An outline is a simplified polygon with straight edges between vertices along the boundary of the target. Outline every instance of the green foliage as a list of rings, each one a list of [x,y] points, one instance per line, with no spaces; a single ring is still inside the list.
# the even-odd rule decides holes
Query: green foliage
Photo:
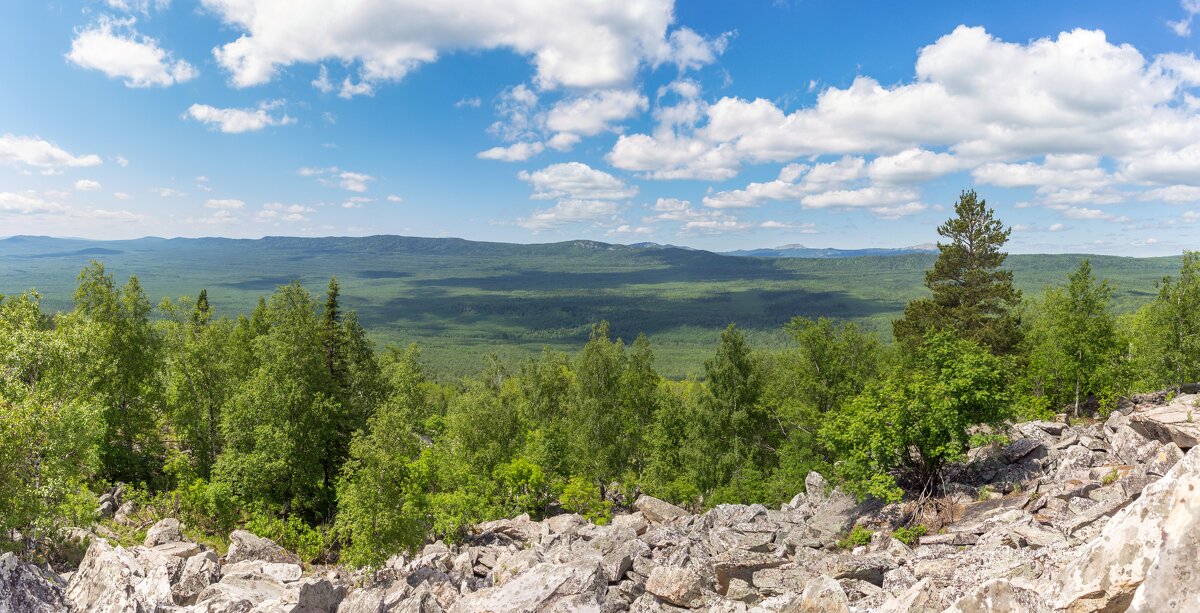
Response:
[[[1119,478],[1119,473],[1116,467],[1113,467],[1111,471],[1105,474],[1101,479],[1101,484],[1106,486],[1116,482]]]
[[[500,504],[504,515],[515,515],[527,513],[533,516],[541,516],[555,497],[552,489],[542,469],[537,465],[524,458],[517,458],[510,462],[498,466],[493,472],[493,478],[499,489]]]
[[[859,546],[864,546],[869,544],[873,537],[874,533],[866,528],[859,526],[855,526],[852,530],[836,543],[839,549],[851,550]]]
[[[898,471],[920,489],[932,487],[936,483],[945,464],[960,459],[969,447],[968,429],[979,424],[997,425],[1008,416],[1008,393],[1002,360],[975,343],[944,333],[934,333],[908,362],[881,384],[869,387],[822,427],[821,434],[830,443],[835,455],[834,473],[856,494],[874,496],[887,500],[897,500],[901,493],[891,472]]]
[[[912,546],[918,542],[921,537],[927,534],[927,527],[919,524],[911,527],[901,527],[892,532],[892,536],[906,545]]]
[[[574,476],[566,484],[559,498],[559,502],[565,510],[578,514],[598,525],[605,525],[612,517],[612,503],[601,498],[599,487],[580,476]]]
[[[1008,255],[1001,250],[1011,234],[1011,229],[1006,229],[974,191],[963,191],[955,206],[955,216],[937,228],[938,233],[949,242],[938,243],[939,255],[932,268],[926,272],[925,283],[932,293],[932,298],[911,301],[905,308],[904,317],[894,323],[894,336],[911,347],[919,344],[929,330],[951,331],[963,338],[980,344],[999,355],[1013,353],[1020,342],[1020,327],[1013,311],[1020,301],[1020,292],[1013,286],[1013,271],[1002,268]]]
[[[312,527],[295,514],[284,520],[272,513],[259,512],[251,515],[245,524],[245,529],[256,535],[269,539],[298,554],[303,561],[311,563],[318,561],[329,547],[332,541],[328,532],[324,527]]]

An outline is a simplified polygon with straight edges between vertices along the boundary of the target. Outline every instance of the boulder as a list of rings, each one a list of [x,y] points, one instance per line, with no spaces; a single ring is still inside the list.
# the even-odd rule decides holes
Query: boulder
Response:
[[[646,495],[642,495],[635,501],[634,506],[649,522],[660,524],[671,521],[676,518],[687,516],[689,514],[679,507],[659,499]]]
[[[180,522],[176,519],[172,518],[164,518],[153,525],[147,532],[144,542],[144,547],[153,547],[168,543],[182,542],[185,540],[182,531]]]
[[[12,553],[0,554],[0,613],[57,613],[66,609],[66,603],[62,587],[50,576],[44,573],[35,566],[23,563]]]
[[[1049,587],[1054,599],[1054,608],[1075,611],[1109,611],[1124,610],[1138,597],[1143,610],[1155,610],[1150,605],[1167,598],[1180,602],[1193,602],[1200,606],[1200,587],[1194,576],[1200,549],[1200,453],[1193,449],[1160,480],[1146,487],[1139,498],[1114,515],[1097,538],[1079,551],[1074,562],[1065,567]],[[1152,577],[1154,582],[1145,591],[1139,588]],[[1180,577],[1181,568],[1192,574]]]
[[[807,613],[849,613],[849,603],[845,593],[840,584],[835,580],[829,577],[822,576],[810,581],[798,598],[791,603],[792,607],[786,610],[803,611]]]
[[[536,566],[542,564],[545,560],[542,554],[537,549],[525,549],[509,555],[498,560],[492,571],[492,581],[494,586],[501,586],[516,576]]]
[[[1143,411],[1137,411],[1130,416],[1129,427],[1146,438],[1157,440],[1162,443],[1173,442],[1183,450],[1188,450],[1200,443],[1200,423],[1194,420],[1200,416],[1200,408],[1192,407],[1190,395],[1185,403],[1181,401],[1186,397],[1180,398],[1168,405],[1156,407]]]
[[[214,583],[204,588],[195,598],[193,608],[206,613],[249,611],[260,604],[270,602],[278,603],[284,592],[283,584],[263,575],[223,577],[220,582]]]
[[[162,604],[172,605],[169,580],[161,571],[148,581],[147,571],[134,553],[119,546],[111,546],[106,539],[94,539],[80,567],[72,576],[67,586],[65,598],[69,607],[77,611],[100,612],[112,612],[152,610]]]
[[[187,559],[176,582],[171,588],[172,597],[175,604],[185,606],[194,603],[198,594],[211,584],[217,582],[220,578],[221,573],[218,558],[214,552],[207,551]]]
[[[607,584],[598,563],[580,562],[575,564],[559,565],[545,563],[537,565],[498,587],[489,588],[465,595],[449,609],[456,613],[472,613],[482,611],[494,613],[514,613],[528,611],[566,612],[590,608],[598,611],[607,590]]]
[[[663,602],[680,607],[691,607],[696,606],[702,601],[704,593],[703,582],[699,574],[690,568],[659,566],[654,568],[647,581],[645,588],[647,593],[651,594]]]
[[[226,563],[230,564],[250,560],[257,560],[268,562],[299,564],[300,560],[296,554],[289,552],[269,539],[263,538],[243,530],[237,530],[230,534],[230,544],[226,558]]]
[[[874,613],[941,613],[944,609],[940,594],[929,578],[925,578],[914,584],[897,596],[886,601]]]
[[[1036,591],[1013,585],[1008,579],[996,579],[985,583],[956,601],[945,613],[1050,613],[1051,610]]]

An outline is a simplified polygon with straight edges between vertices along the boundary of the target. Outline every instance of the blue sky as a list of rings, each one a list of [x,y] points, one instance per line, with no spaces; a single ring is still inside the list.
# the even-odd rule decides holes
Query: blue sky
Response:
[[[931,243],[960,189],[977,189],[1013,229],[1012,251],[1159,255],[1194,247],[1200,202],[1200,62],[1193,56],[1200,2],[918,2],[628,0],[620,3],[538,0],[359,0],[341,3],[288,0],[86,0],[82,2],[7,2],[0,12],[0,233],[91,237],[403,234],[523,242],[587,238],[612,242],[654,241],[721,250],[798,243],[846,248]]]

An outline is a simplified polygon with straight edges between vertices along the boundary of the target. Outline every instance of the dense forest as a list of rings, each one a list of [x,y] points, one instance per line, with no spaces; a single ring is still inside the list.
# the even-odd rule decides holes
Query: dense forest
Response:
[[[331,279],[323,299],[297,283],[281,286],[247,315],[232,318],[213,311],[205,293],[152,305],[136,276],[121,285],[96,261],[80,272],[72,311],[48,314],[33,291],[0,299],[0,547],[40,556],[62,527],[94,522],[97,495],[116,483],[127,483],[127,497],[181,519],[196,538],[217,542],[238,525],[276,540],[310,560],[372,565],[432,538],[455,540],[473,523],[523,513],[577,512],[599,523],[641,491],[695,509],[729,502],[778,504],[802,490],[807,471],[819,469],[853,493],[890,499],[936,492],[943,468],[1005,421],[1071,413],[1074,419],[1106,414],[1123,395],[1196,381],[1200,364],[1200,254],[1185,253],[1178,275],[1160,280],[1156,298],[1135,312],[1116,315],[1113,285],[1093,274],[1089,261],[1038,297],[1015,290],[1003,247],[1010,234],[974,192],[964,192],[940,234],[938,259],[926,274],[927,297],[912,301],[894,324],[894,344],[845,320],[795,318],[783,328],[791,343],[784,349],[755,349],[741,329],[730,323],[696,376],[676,382],[656,371],[654,347],[643,334],[625,343],[600,321],[574,356],[550,349],[517,364],[481,354],[482,374],[448,384],[424,370],[419,346],[374,348],[355,312],[343,308],[337,279]]]

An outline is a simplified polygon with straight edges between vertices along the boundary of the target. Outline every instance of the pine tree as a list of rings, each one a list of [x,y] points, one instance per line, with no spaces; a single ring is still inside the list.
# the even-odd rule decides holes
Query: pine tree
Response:
[[[202,325],[208,322],[211,316],[211,312],[206,289],[202,289],[197,299],[193,314],[193,322]]]
[[[938,243],[939,255],[933,268],[926,272],[926,286],[931,290],[932,298],[915,300],[906,305],[904,316],[893,324],[894,337],[911,348],[919,344],[929,330],[951,330],[961,337],[983,345],[997,355],[1012,354],[1020,340],[1019,323],[1014,310],[1020,301],[1020,292],[1014,288],[1011,271],[1001,269],[1008,255],[1001,250],[1011,234],[1011,229],[1006,229],[974,191],[963,191],[955,207],[956,216],[938,227],[938,233],[948,241]]]

